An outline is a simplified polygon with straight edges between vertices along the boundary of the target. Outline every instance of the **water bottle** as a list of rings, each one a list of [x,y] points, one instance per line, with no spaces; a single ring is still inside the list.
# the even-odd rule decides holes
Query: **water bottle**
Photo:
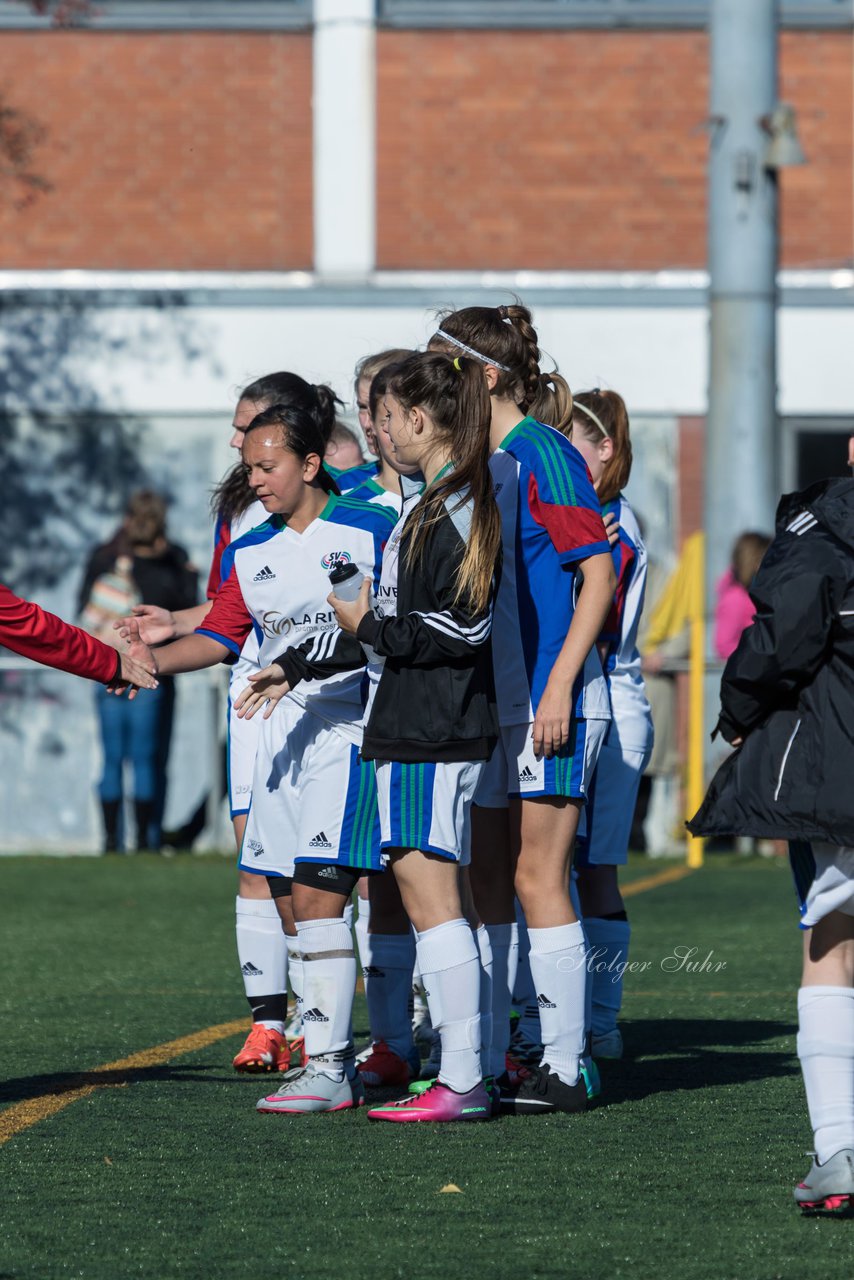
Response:
[[[355,601],[360,593],[364,576],[356,565],[352,563],[336,565],[329,574],[329,578],[332,588],[332,594],[338,599],[345,601]],[[376,663],[380,661],[379,657],[371,646],[363,644],[362,648],[369,663]]]
[[[340,600],[349,602],[357,599],[360,593],[363,579],[363,575],[356,564],[352,563],[337,564],[328,575],[332,588],[332,593]]]

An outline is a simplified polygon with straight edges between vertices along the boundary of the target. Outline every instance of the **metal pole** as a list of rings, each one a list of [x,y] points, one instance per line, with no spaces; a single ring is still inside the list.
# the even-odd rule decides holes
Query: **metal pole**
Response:
[[[709,612],[713,607],[715,583],[728,564],[732,542],[746,529],[772,530],[778,492],[776,404],[777,173],[762,166],[768,138],[761,121],[772,113],[777,97],[777,0],[711,0],[711,142],[709,170],[710,380],[705,455],[706,584]]]

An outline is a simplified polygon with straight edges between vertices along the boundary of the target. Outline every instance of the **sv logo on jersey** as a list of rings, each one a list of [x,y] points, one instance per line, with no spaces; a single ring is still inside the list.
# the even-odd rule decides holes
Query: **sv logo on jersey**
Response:
[[[324,556],[321,561],[322,566],[326,572],[330,572],[334,568],[351,563],[353,558],[350,553],[346,551],[331,551]]]
[[[262,628],[266,636],[273,638],[286,636],[292,631],[299,631],[312,628],[324,628],[335,624],[335,614],[331,611],[327,612],[305,613],[301,617],[289,617],[281,614],[277,611],[265,611],[260,618]]]

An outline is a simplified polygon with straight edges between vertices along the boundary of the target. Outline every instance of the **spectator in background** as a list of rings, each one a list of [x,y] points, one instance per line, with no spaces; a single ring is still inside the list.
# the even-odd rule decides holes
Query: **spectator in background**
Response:
[[[324,461],[332,466],[336,473],[363,466],[365,462],[360,443],[357,436],[350,428],[340,421],[336,421],[329,438],[324,455]]]
[[[761,533],[749,531],[741,534],[733,545],[731,556],[731,567],[717,582],[717,601],[715,611],[714,644],[716,655],[725,662],[737,647],[742,633],[753,621],[754,607],[748,592],[764,555],[771,542],[769,537]]]
[[[169,541],[166,532],[166,503],[159,494],[145,489],[132,495],[122,522],[111,541],[95,549],[88,562],[80,592],[79,607],[83,626],[113,648],[121,642],[112,624],[119,618],[128,615],[135,604],[154,604],[171,611],[192,607],[197,601],[197,572],[190,564],[185,550]],[[158,849],[166,794],[166,776],[175,697],[174,681],[167,677],[160,680],[157,690],[132,702],[108,697],[104,689],[95,692],[104,754],[103,774],[99,786],[103,817],[105,852],[122,850],[123,844],[123,767],[126,760],[133,764],[137,850]]]

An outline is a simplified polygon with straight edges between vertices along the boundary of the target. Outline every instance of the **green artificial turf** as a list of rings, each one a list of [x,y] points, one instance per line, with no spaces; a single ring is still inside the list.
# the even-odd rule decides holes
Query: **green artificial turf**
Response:
[[[239,1036],[115,1081],[11,1138],[0,1150],[4,1194],[0,1228],[0,1280],[281,1277],[291,1280],[352,1280],[557,1277],[705,1280],[798,1280],[850,1276],[852,1222],[800,1219],[790,1189],[807,1168],[811,1135],[793,1046],[799,939],[788,869],[777,861],[712,858],[704,871],[629,899],[636,971],[627,977],[623,1024],[628,1057],[602,1065],[603,1105],[579,1117],[506,1118],[481,1126],[401,1126],[369,1124],[364,1113],[296,1118],[255,1114],[254,1104],[271,1078],[236,1077],[229,1067]],[[4,910],[0,1107],[42,1095],[97,1066],[245,1013],[233,942],[234,870],[223,858],[0,859],[0,897]],[[628,868],[626,883],[675,865],[637,860]],[[679,948],[693,949],[694,971],[679,966]],[[365,1033],[364,1002],[359,998],[355,1027]]]

